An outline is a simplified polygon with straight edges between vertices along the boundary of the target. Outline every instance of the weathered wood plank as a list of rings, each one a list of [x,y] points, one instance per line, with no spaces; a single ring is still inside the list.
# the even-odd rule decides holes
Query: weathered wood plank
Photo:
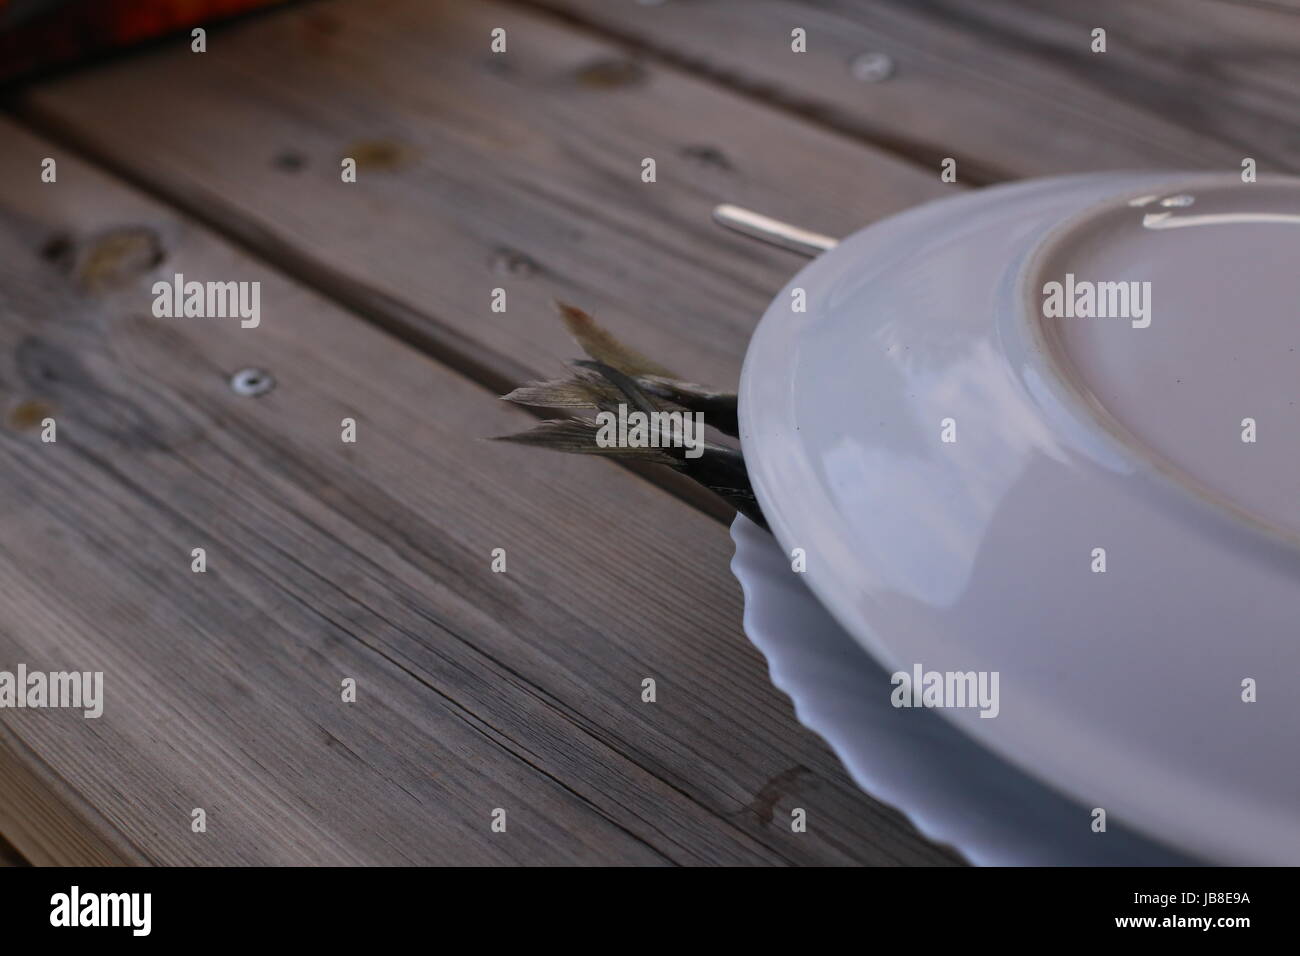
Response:
[[[85,797],[57,775],[38,752],[33,750],[7,723],[4,712],[0,712],[0,832],[28,860],[37,865],[57,865],[72,862],[88,865],[135,865],[146,859],[107,819],[88,803]],[[0,647],[0,668],[11,672],[17,661],[9,659],[7,648]]]
[[[828,751],[799,726],[739,631],[740,597],[726,570],[730,547],[722,526],[610,464],[478,440],[528,421],[521,412],[173,213],[5,121],[0,133],[0,440],[7,462],[0,489],[0,665],[104,671],[105,713],[97,720],[54,709],[0,711],[4,825],[20,849],[38,862],[100,862],[116,857],[159,863],[800,863],[953,861],[853,787]],[[152,281],[179,272],[195,280],[261,281],[262,323],[254,330],[227,319],[158,319],[150,315]],[[266,368],[278,384],[259,399],[234,395],[226,379],[245,365]],[[810,832],[795,835],[782,822],[794,805],[809,809]],[[43,156],[59,157],[57,184],[37,182]],[[658,680],[658,703],[641,703],[641,678]],[[359,422],[356,445],[339,441],[343,417]],[[507,834],[489,832],[494,807],[507,808]],[[57,420],[58,442],[39,441],[42,418]],[[208,572],[191,572],[193,547],[207,548]],[[342,678],[357,680],[357,703],[340,702]],[[489,570],[494,547],[507,549],[508,572]],[[206,809],[208,832],[191,833],[193,808]]]
[[[16,848],[2,839],[0,839],[0,867],[18,867],[29,866],[30,862],[18,852]]]
[[[1261,170],[1300,172],[1295,115],[1300,108],[1300,30],[1293,11],[1210,0],[1091,0],[979,0],[706,0],[646,5],[585,0],[526,0],[612,34],[772,102],[779,102],[937,169],[942,157],[955,157],[962,180],[977,183],[1035,175],[1123,168],[1239,168],[1243,156],[1255,157]],[[856,80],[849,65],[866,52],[887,54],[895,70],[884,82]],[[791,30],[807,30],[807,53],[791,52]],[[1091,52],[1091,30],[1107,29],[1107,52]]]
[[[399,0],[387,3],[324,2],[266,15],[213,33],[205,55],[192,55],[184,44],[37,87],[20,101],[27,116],[261,252],[293,274],[483,381],[498,385],[554,370],[572,346],[551,315],[551,299],[567,298],[592,312],[629,343],[696,381],[734,384],[750,332],[772,296],[798,267],[799,259],[725,233],[709,222],[712,205],[731,200],[838,235],[950,189],[931,174],[664,66],[629,60],[620,49],[527,9],[493,2]],[[358,184],[340,182],[340,158],[355,154],[361,162]],[[491,29],[507,29],[507,53],[489,52]],[[657,183],[640,181],[644,157],[657,159]],[[509,294],[506,314],[489,309],[496,286]]]

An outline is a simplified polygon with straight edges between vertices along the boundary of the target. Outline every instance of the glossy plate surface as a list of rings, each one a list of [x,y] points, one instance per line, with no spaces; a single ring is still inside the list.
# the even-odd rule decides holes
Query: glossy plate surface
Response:
[[[973,708],[936,710],[997,754],[1108,817],[1202,858],[1241,863],[1300,863],[1300,694],[1300,557],[1294,527],[1300,423],[1283,348],[1297,334],[1293,263],[1300,260],[1300,187],[1288,179],[1249,184],[1197,176],[1107,174],[1042,180],[980,191],[918,208],[860,231],[806,267],[774,301],[751,342],[741,381],[741,438],[759,500],[783,549],[804,548],[807,584],[846,631],[890,670],[997,671],[1000,685],[999,716],[986,720]],[[1151,323],[1139,329],[1130,317],[1043,317],[1043,285],[1065,272],[1090,281],[1151,282]],[[1150,228],[1151,214],[1261,216],[1225,224]],[[1257,419],[1258,441],[1241,442],[1244,418]],[[1257,682],[1257,701],[1241,700],[1246,679]],[[806,290],[807,311],[793,311],[795,289]]]

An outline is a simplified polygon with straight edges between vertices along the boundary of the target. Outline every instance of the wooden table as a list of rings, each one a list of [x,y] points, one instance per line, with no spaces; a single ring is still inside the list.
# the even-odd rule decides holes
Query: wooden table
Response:
[[[1065,1],[523,0],[329,0],[293,5],[212,29],[203,55],[181,37],[13,91],[0,140],[0,668],[104,671],[106,708],[98,720],[64,710],[0,710],[0,833],[33,863],[280,864],[516,863],[951,864],[961,860],[855,787],[826,746],[799,725],[742,631],[724,510],[673,484],[602,462],[481,441],[532,421],[495,395],[522,380],[552,375],[576,350],[550,311],[554,297],[581,304],[632,345],[696,381],[733,384],[754,322],[800,261],[712,227],[711,206],[732,201],[835,235],[950,191],[1028,175],[1125,167],[1238,168],[1247,155],[1264,171],[1297,171],[1300,21],[1290,4],[1217,0]],[[151,284],[179,272],[189,278],[261,282],[262,324],[153,317]],[[249,366],[271,373],[276,387],[258,398],[235,394],[228,379]],[[1090,52],[1093,27],[1107,28],[1108,52]],[[57,159],[57,183],[39,181],[43,158]],[[957,159],[957,183],[940,181],[943,158]],[[340,161],[357,158],[357,182],[341,181]],[[791,30],[807,30],[807,53],[791,52]],[[641,182],[642,158],[656,158],[657,182]],[[792,809],[807,810],[807,832],[791,832]],[[496,27],[507,30],[507,52],[489,51]],[[342,419],[356,420],[357,442],[341,441]],[[43,419],[56,419],[57,442],[41,441]],[[507,312],[491,310],[495,288],[507,290]],[[192,572],[192,549],[202,547],[208,570]],[[641,701],[645,677],[656,680],[656,702]],[[507,572],[491,570],[495,548],[507,552]]]

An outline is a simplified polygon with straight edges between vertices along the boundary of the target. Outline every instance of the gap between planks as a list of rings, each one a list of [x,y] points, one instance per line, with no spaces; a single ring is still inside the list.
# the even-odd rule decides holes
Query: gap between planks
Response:
[[[138,156],[117,151],[39,97],[19,94],[10,105],[16,118],[33,131],[105,168],[136,188],[179,209],[229,241],[272,264],[304,285],[318,290],[373,325],[481,385],[502,394],[521,383],[539,377],[539,369],[524,356],[523,342],[504,348],[480,342],[462,316],[443,316],[425,299],[401,296],[405,290],[324,259],[306,243],[283,235],[224,203],[219,195],[157,175]],[[815,136],[799,136],[811,126],[828,135],[802,118],[794,118],[765,104],[751,104],[777,136],[794,133],[795,149],[821,146],[827,161],[844,165],[847,176],[848,164],[877,163],[882,181],[878,191],[891,195],[890,203],[905,209],[908,195],[927,199],[941,190],[916,186],[916,175],[890,167],[884,153],[874,154],[859,144],[827,150]],[[735,513],[728,505],[674,471],[634,463],[618,463],[720,522],[728,523]],[[309,16],[308,10],[290,8],[266,11],[229,29],[254,28],[274,33],[281,18]],[[582,32],[560,24],[554,13],[504,6],[501,11],[522,10],[537,26],[548,24],[542,39],[563,32],[567,46],[578,46],[569,37]],[[777,252],[765,261],[781,261],[784,274],[792,274],[803,264],[796,256]],[[686,71],[664,68],[677,85],[700,83]],[[702,233],[716,230],[719,251],[729,240],[704,217],[698,227]],[[695,135],[689,125],[678,123],[667,132],[677,136]],[[462,83],[482,81],[465,62]],[[636,206],[641,197],[626,196],[621,214]],[[604,55],[618,54],[618,47],[602,42]],[[719,268],[734,268],[733,263],[719,253]],[[879,198],[860,201],[866,208],[879,207]],[[338,5],[319,4],[314,9],[328,12]],[[36,83],[37,91],[60,81]],[[216,28],[213,39],[231,35]],[[863,151],[846,162],[843,153]],[[559,325],[557,319],[539,316],[539,320]],[[662,358],[652,347],[644,350],[654,358]],[[711,383],[725,388],[731,383],[714,379]],[[588,281],[586,274],[575,277],[578,285]],[[576,358],[577,346],[569,347],[568,356]],[[615,325],[610,330],[621,336],[625,330]],[[672,303],[686,305],[680,293]],[[555,414],[536,409],[539,418]],[[592,309],[603,322],[600,309]]]
[[[8,118],[90,164],[106,170],[149,197],[173,207],[254,258],[264,260],[295,281],[326,296],[380,331],[442,364],[460,376],[501,396],[536,377],[536,373],[498,352],[487,362],[483,352],[453,327],[427,310],[419,311],[421,322],[403,320],[416,311],[397,299],[316,263],[311,257],[266,231],[254,239],[245,229],[231,228],[229,219],[219,213],[218,207],[190,200],[163,187],[136,168],[91,145],[55,119],[10,105],[6,110]],[[666,491],[679,500],[726,526],[737,514],[728,503],[674,470],[633,461],[606,459]],[[519,406],[540,420],[560,414],[555,410]],[[502,371],[499,362],[509,362],[515,371]],[[431,335],[426,325],[433,324],[441,335]]]
[[[572,29],[616,45],[624,51],[718,84],[731,92],[765,108],[782,113],[799,123],[813,123],[868,146],[885,151],[904,161],[926,168],[938,168],[940,153],[932,147],[881,127],[866,132],[860,124],[844,118],[813,97],[712,63],[707,59],[683,50],[675,50],[668,43],[658,42],[632,28],[624,27],[607,18],[594,18],[574,9],[546,0],[499,0],[504,3],[547,16]],[[1016,178],[1013,173],[968,158],[962,162],[962,183],[974,187],[989,185]]]
[[[615,38],[629,47],[874,146],[883,146],[934,171],[945,155],[957,158],[962,182],[978,185],[1031,176],[1135,168],[1238,169],[1241,157],[1250,156],[1272,171],[1299,172],[1287,129],[1294,108],[1286,92],[1300,61],[1293,4],[1238,0],[1154,0],[1140,5],[1121,0],[1097,0],[1084,11],[1042,0],[878,0],[870,5],[838,0],[712,0],[700,4],[616,5],[594,0],[510,0],[531,8],[548,10],[577,27]],[[881,82],[851,79],[850,61],[865,52],[885,53],[894,60],[893,73]],[[1088,51],[1089,29],[1106,26],[1110,46],[1104,55]],[[808,52],[791,54],[789,32],[796,25],[808,30]],[[710,39],[723,28],[730,32],[726,44]]]

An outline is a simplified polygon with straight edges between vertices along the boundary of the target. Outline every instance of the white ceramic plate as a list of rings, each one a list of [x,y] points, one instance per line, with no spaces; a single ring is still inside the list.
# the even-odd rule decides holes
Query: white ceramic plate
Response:
[[[932,711],[896,709],[888,704],[889,674],[840,628],[796,575],[772,536],[744,517],[738,515],[731,532],[736,548],[731,567],[745,594],[745,633],[767,659],[773,683],[792,698],[798,720],[825,739],[861,788],[901,810],[926,837],[956,847],[969,861],[981,865],[1185,865],[1195,862],[1115,825],[1103,833],[1092,832],[1088,811],[989,752]]]
[[[1035,181],[973,192],[909,211],[860,231],[806,267],[774,301],[751,342],[740,384],[741,438],[758,499],[783,550],[806,549],[808,585],[846,631],[890,670],[995,671],[1000,674],[1000,713],[988,720],[971,708],[936,710],[996,754],[1109,818],[1207,860],[1242,863],[1300,863],[1300,638],[1300,352],[1299,187],[1295,181],[1165,175],[1103,174]],[[1151,323],[1142,329],[1125,319],[1043,319],[1043,283],[1065,270],[1088,280],[1152,282]],[[1152,214],[1209,217],[1188,229],[1146,220]],[[1258,421],[1258,442],[1241,442],[1244,418]],[[792,311],[795,289],[806,290],[807,312]],[[1246,679],[1257,681],[1257,701],[1241,699]],[[956,442],[943,442],[944,419],[955,421]],[[1105,548],[1107,570],[1094,573],[1096,548]]]

